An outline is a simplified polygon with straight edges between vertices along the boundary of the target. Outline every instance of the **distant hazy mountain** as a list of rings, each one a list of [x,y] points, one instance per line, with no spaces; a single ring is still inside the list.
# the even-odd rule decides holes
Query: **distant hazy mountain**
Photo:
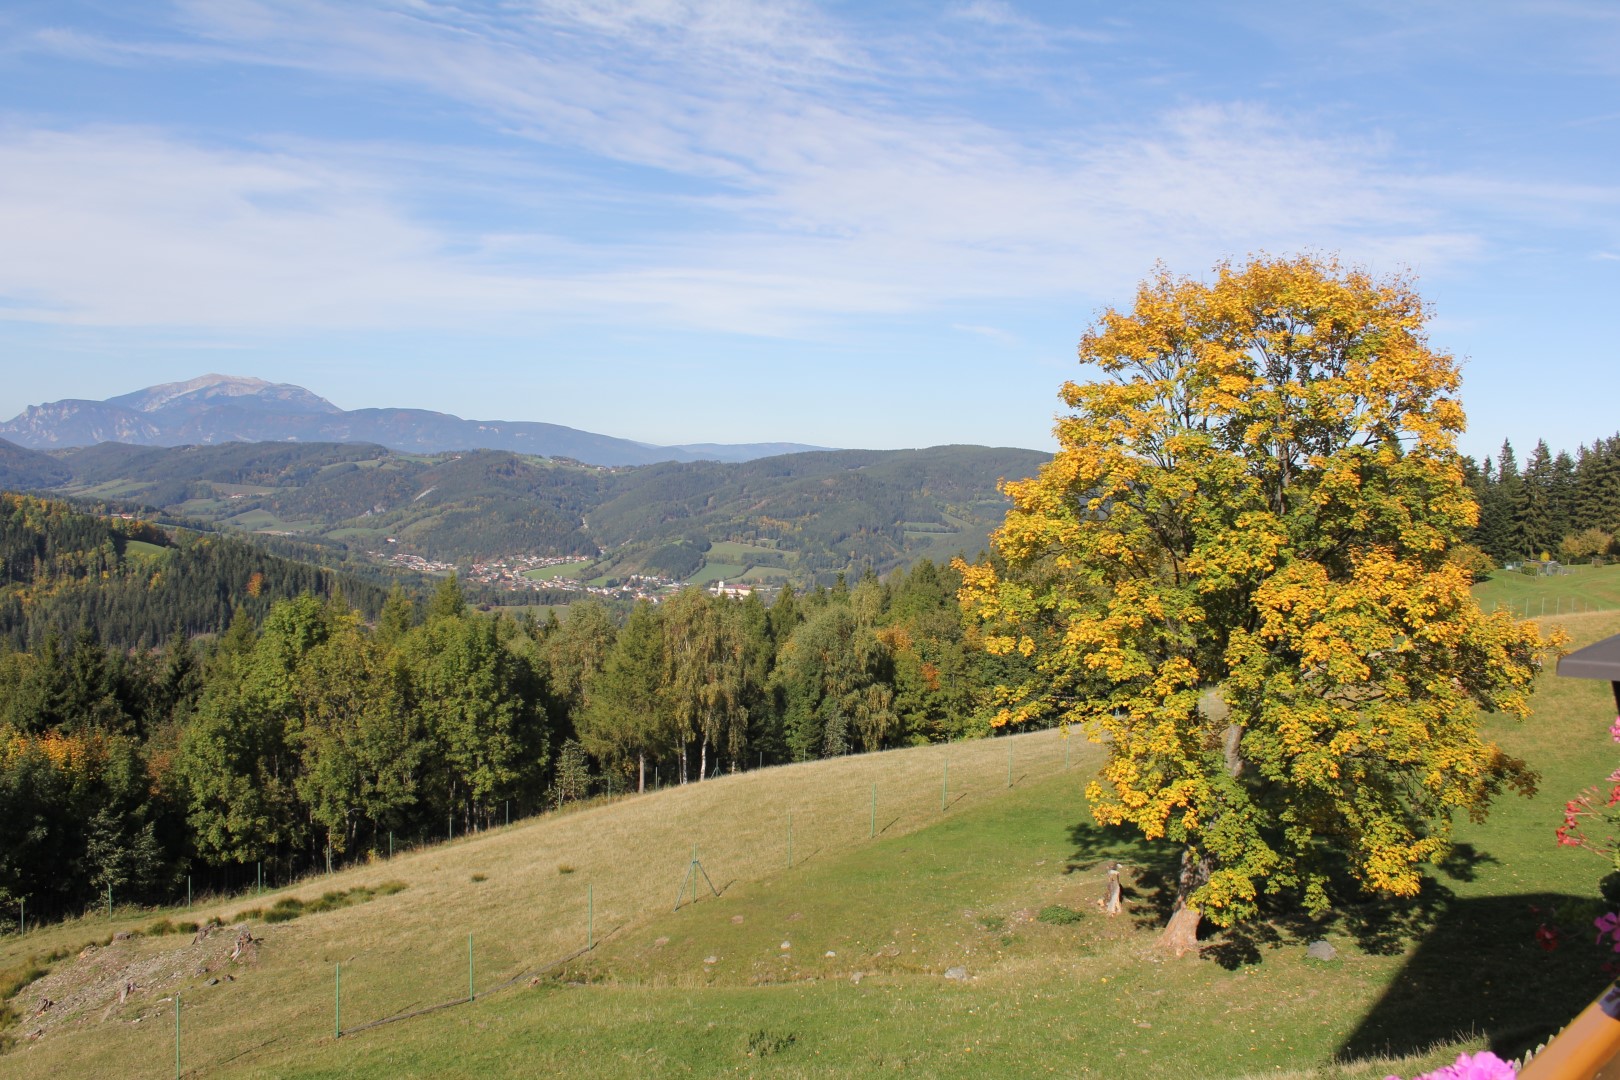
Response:
[[[594,465],[637,465],[668,461],[714,460],[732,462],[823,448],[792,443],[720,444],[662,447],[546,423],[515,421],[476,421],[427,410],[374,408],[346,411],[302,387],[246,377],[207,375],[192,380],[155,386],[102,401],[68,399],[30,407],[0,427],[0,435],[23,447],[39,449],[96,445],[105,441],[150,446],[204,445],[268,441],[373,443],[403,451],[422,453],[479,449],[505,450],[548,457],[568,457]]]

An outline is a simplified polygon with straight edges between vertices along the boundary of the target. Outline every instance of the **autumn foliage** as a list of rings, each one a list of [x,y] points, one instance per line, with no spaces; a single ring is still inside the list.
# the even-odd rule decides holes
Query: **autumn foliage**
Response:
[[[1133,311],[1106,310],[1080,343],[1080,358],[1098,377],[1063,385],[1058,454],[1035,479],[1004,485],[1013,505],[993,539],[994,559],[964,568],[963,604],[981,620],[989,650],[1033,658],[1036,677],[1003,688],[1002,724],[1054,718],[1077,723],[1110,748],[1107,763],[1086,793],[1097,821],[1184,844],[1179,947],[1189,945],[1201,914],[1223,925],[1253,914],[1264,893],[1291,894],[1316,913],[1332,906],[1331,880],[1346,871],[1368,892],[1410,896],[1419,889],[1422,863],[1444,855],[1454,814],[1478,816],[1504,787],[1530,792],[1535,776],[1480,733],[1480,709],[1525,716],[1528,691],[1549,642],[1532,625],[1480,610],[1469,594],[1470,573],[1447,555],[1477,519],[1453,440],[1464,427],[1456,363],[1426,343],[1424,304],[1405,278],[1378,280],[1329,259],[1297,256],[1218,265],[1209,283],[1177,277],[1162,268],[1139,287]]]

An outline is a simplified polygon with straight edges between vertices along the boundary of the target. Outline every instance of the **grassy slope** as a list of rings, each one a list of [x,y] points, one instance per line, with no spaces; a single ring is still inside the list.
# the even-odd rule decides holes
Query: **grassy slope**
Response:
[[[1580,905],[1593,895],[1600,861],[1551,842],[1563,801],[1606,773],[1616,756],[1605,730],[1613,707],[1601,683],[1547,678],[1528,725],[1491,721],[1502,742],[1542,770],[1542,790],[1533,801],[1506,797],[1487,824],[1462,828],[1462,856],[1444,868],[1423,905],[1353,912],[1323,927],[1285,920],[1216,942],[1203,960],[1166,961],[1153,953],[1155,881],[1166,855],[1090,829],[1078,791],[1093,749],[1078,743],[1070,773],[1056,732],[761,771],[512,827],[289,891],[301,895],[398,878],[410,888],[356,907],[265,928],[264,960],[233,983],[213,987],[185,972],[187,1063],[217,1076],[490,1076],[756,1073],[799,1077],[899,1071],[930,1075],[1271,1076],[1386,1049],[1414,1056],[1395,1066],[1370,1060],[1319,1074],[1380,1077],[1448,1060],[1460,1045],[1515,1049],[1546,1034],[1603,984]],[[163,1075],[173,1057],[166,987],[109,1010],[120,1022],[60,1033],[0,1058],[0,1076]],[[332,1040],[332,964],[344,962],[345,1025],[466,995],[466,933],[474,932],[481,993],[516,975],[517,986],[468,1004]],[[0,963],[107,933],[105,919],[0,940]],[[1107,858],[1118,855],[1135,881],[1135,915],[1109,921],[1094,912]],[[669,912],[693,844],[723,895]],[[586,883],[594,889],[598,949],[531,987],[527,972],[583,945]],[[1532,906],[1564,908],[1566,943],[1552,955],[1535,949]],[[1564,619],[1577,644],[1620,630],[1620,615]],[[1055,903],[1086,913],[1074,926],[1047,925],[1030,916]],[[1302,945],[1325,934],[1341,954],[1326,965],[1305,960]],[[867,840],[872,782],[880,783],[879,839]],[[939,812],[941,765],[949,754],[952,807]],[[788,811],[793,811],[795,868],[786,869]],[[1016,787],[1006,790],[1007,746],[1014,748]],[[966,983],[942,977],[955,964],[967,968]],[[246,904],[215,905],[227,918]]]
[[[1576,611],[1620,609],[1620,564],[1602,567],[1579,565],[1569,567],[1569,573],[1555,576],[1535,577],[1503,570],[1494,572],[1489,579],[1475,587],[1475,595],[1487,610],[1498,606],[1532,617],[1542,616],[1544,606],[1546,615]]]

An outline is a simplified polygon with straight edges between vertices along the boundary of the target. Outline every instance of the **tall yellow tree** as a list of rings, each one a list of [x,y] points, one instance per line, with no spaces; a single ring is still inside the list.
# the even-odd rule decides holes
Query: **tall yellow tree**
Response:
[[[1107,762],[1086,791],[1095,819],[1184,845],[1177,899],[1163,943],[1180,953],[1194,946],[1202,917],[1224,926],[1255,913],[1263,893],[1294,895],[1313,913],[1330,908],[1329,878],[1347,870],[1367,892],[1411,896],[1420,888],[1422,863],[1444,855],[1454,815],[1479,816],[1503,788],[1532,792],[1535,775],[1480,733],[1480,709],[1526,716],[1529,686],[1551,641],[1505,614],[1484,614],[1470,596],[1468,572],[1445,556],[1476,518],[1454,443],[1464,424],[1455,362],[1427,345],[1423,303],[1406,278],[1377,279],[1330,259],[1304,256],[1218,265],[1207,283],[1160,271],[1139,287],[1133,311],[1106,310],[1080,343],[1080,358],[1098,377],[1063,385],[1058,454],[1034,479],[1003,485],[1012,502],[988,563],[962,567],[962,603],[981,620],[990,651],[1031,657],[1035,678],[1006,688],[999,724],[1045,715],[1077,723],[1109,748]]]

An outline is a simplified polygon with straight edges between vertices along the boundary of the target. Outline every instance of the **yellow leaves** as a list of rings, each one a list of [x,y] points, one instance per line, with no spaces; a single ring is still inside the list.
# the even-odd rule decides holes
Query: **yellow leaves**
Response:
[[[87,777],[99,773],[107,758],[108,750],[105,738],[97,733],[69,734],[51,732],[40,735],[28,735],[13,733],[0,750],[0,761],[8,765],[32,752],[42,754],[58,771]]]
[[[1138,288],[1131,311],[1107,310],[1080,340],[1079,357],[1104,377],[1063,385],[1058,453],[1036,478],[1003,486],[1013,506],[992,540],[1002,568],[961,564],[963,606],[977,617],[985,647],[1032,672],[1010,695],[1003,716],[1062,715],[1108,745],[1109,761],[1086,793],[1096,820],[1198,845],[1218,866],[1198,901],[1232,914],[1249,909],[1260,874],[1294,875],[1314,904],[1326,902],[1302,860],[1327,840],[1368,887],[1402,893],[1416,888],[1418,862],[1444,847],[1445,821],[1434,809],[1478,812],[1499,788],[1530,784],[1528,772],[1478,735],[1480,706],[1522,716],[1539,657],[1558,643],[1530,626],[1480,612],[1468,593],[1468,573],[1446,557],[1477,516],[1453,444],[1464,423],[1454,359],[1428,347],[1423,303],[1406,278],[1378,279],[1326,257],[1301,256],[1219,264],[1208,283],[1175,276],[1162,266]],[[1210,687],[1230,706],[1230,717],[1204,716],[1196,701]],[[1226,772],[1229,749],[1244,765],[1238,779]]]

